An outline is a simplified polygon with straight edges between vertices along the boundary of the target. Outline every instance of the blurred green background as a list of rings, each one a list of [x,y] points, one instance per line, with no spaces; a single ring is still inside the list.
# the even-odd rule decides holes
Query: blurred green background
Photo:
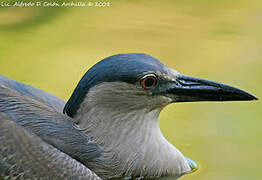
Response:
[[[118,53],[137,52],[149,54],[159,59],[164,63],[184,74],[213,80],[236,86],[262,98],[262,0],[212,0],[160,0],[110,0],[111,7],[70,7],[66,8],[30,7],[0,7],[0,73],[8,77],[44,90],[67,100],[83,74],[94,64],[103,58]],[[183,176],[180,180],[262,180],[262,174],[262,104],[260,100],[255,102],[198,103],[173,104],[164,109],[160,117],[160,125],[165,137],[186,155],[197,162],[200,167],[198,171],[192,174]]]

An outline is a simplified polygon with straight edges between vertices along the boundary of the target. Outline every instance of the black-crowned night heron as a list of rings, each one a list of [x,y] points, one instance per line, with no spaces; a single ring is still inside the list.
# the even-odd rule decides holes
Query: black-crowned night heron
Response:
[[[163,137],[158,124],[158,117],[160,112],[166,105],[176,102],[211,101],[253,100],[257,98],[248,93],[230,86],[214,82],[182,75],[148,55],[131,53],[111,56],[101,61],[88,70],[79,83],[67,103],[54,96],[34,88],[1,76],[0,82],[0,173],[2,177],[8,177],[54,179],[102,179],[119,178],[131,179],[133,178],[174,179],[195,169],[195,163],[186,157]]]

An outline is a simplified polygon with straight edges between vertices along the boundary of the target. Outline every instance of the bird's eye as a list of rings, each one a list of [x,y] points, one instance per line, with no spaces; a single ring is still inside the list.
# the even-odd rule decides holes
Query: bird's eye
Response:
[[[151,74],[149,75],[147,75],[142,78],[140,82],[141,87],[147,90],[150,89],[151,89],[156,86],[157,82],[157,79],[155,75]]]

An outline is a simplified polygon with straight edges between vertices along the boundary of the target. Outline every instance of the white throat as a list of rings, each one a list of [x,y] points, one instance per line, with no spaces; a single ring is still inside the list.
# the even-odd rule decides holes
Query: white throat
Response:
[[[161,108],[152,109],[150,110],[145,108],[135,109],[130,108],[127,112],[120,107],[118,108],[104,104],[98,100],[97,93],[92,95],[92,90],[82,103],[75,119],[80,127],[81,128],[85,129],[86,134],[91,137],[101,148],[101,156],[97,159],[95,164],[90,164],[90,169],[91,169],[103,178],[116,177],[142,177],[179,176],[187,172],[191,171],[191,169],[181,152],[168,142],[163,136],[159,127],[158,118]],[[98,165],[100,161],[102,165]]]

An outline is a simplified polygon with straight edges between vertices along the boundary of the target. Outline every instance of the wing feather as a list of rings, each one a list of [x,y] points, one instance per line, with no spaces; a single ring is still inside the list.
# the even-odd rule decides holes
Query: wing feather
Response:
[[[55,109],[27,96],[25,96],[15,90],[2,86],[0,86],[0,112],[4,113],[9,119],[19,126],[23,127],[26,131],[41,139],[45,143],[53,147],[67,155],[66,157],[70,157],[80,162],[88,167],[89,162],[91,162],[100,156],[99,146],[91,141],[93,140],[75,126],[71,118],[55,110]]]
[[[97,175],[82,164],[59,150],[55,148],[51,145],[46,143],[41,139],[34,134],[27,131],[22,127],[18,125],[9,118],[2,113],[0,113],[0,177],[7,179],[80,179],[101,180]]]
[[[1,85],[16,91],[25,96],[29,97],[46,105],[55,109],[60,112],[62,112],[65,104],[65,101],[51,94],[38,89],[33,87],[16,81],[5,77],[1,75],[0,76],[0,85]]]

